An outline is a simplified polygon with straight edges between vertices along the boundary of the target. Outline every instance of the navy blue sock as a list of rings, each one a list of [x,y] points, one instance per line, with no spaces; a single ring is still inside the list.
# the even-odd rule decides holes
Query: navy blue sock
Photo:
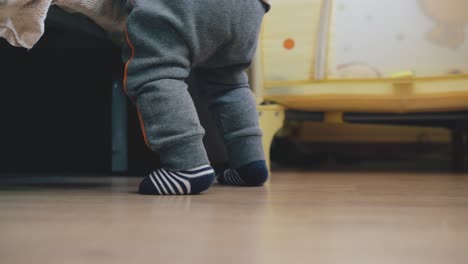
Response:
[[[218,174],[217,182],[223,185],[248,186],[261,186],[267,181],[268,177],[268,171],[265,160],[258,160],[260,161],[255,161],[248,164],[235,169],[230,169],[224,170]]]
[[[163,168],[154,171],[144,178],[139,187],[139,193],[149,195],[171,195],[196,194],[205,191],[212,185],[215,176],[213,169],[210,165],[206,165],[188,170],[176,172],[167,170]]]

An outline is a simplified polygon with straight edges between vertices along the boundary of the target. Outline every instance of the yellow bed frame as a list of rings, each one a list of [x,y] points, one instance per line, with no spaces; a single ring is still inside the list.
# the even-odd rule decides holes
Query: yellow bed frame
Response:
[[[274,102],[274,104],[258,106],[261,126],[264,132],[264,139],[265,153],[269,153],[271,143],[275,134],[283,126],[285,109],[325,112],[325,122],[332,123],[343,123],[342,112],[349,112],[408,113],[431,112],[444,112],[464,110],[468,110],[468,77],[447,77],[428,79],[401,78],[381,80],[326,81],[305,83],[283,83],[278,85],[268,84],[262,89],[255,86],[259,102]],[[255,76],[252,83],[258,83],[259,76]]]
[[[457,72],[453,74],[448,73],[435,76],[417,76],[411,71],[398,72],[377,78],[341,78],[331,75],[327,72],[331,57],[328,46],[323,50],[326,55],[320,57],[324,58],[325,71],[320,77],[314,71],[314,65],[320,52],[320,38],[326,38],[329,44],[332,30],[330,24],[331,15],[330,6],[335,0],[298,0],[294,2],[306,3],[315,9],[316,14],[311,16],[314,35],[313,39],[307,39],[297,32],[289,33],[287,26],[277,21],[267,21],[266,26],[270,26],[268,34],[264,34],[265,30],[265,24],[261,36],[258,53],[251,71],[251,83],[259,104],[258,109],[260,117],[260,124],[264,132],[264,146],[266,155],[269,155],[270,146],[275,134],[283,125],[286,110],[295,110],[325,113],[325,122],[332,123],[343,123],[343,112],[386,113],[400,114],[430,112],[444,112],[468,110],[468,74]],[[269,45],[282,41],[285,31],[316,47],[296,47],[304,50],[298,54],[310,54],[311,64],[308,69],[298,69],[304,72],[309,71],[307,78],[296,80],[287,77],[282,80],[275,79],[265,73],[265,66],[276,67],[270,63],[281,63],[283,58],[275,53]],[[288,14],[292,12],[292,6],[290,11],[281,11],[285,14],[273,15],[271,20],[277,20],[288,21],[288,16],[292,19],[305,19],[302,13],[296,18]],[[283,43],[286,50],[295,44],[287,38]],[[294,64],[294,58],[288,61],[292,68],[306,64]],[[324,26],[319,24],[325,21],[320,12],[327,13]],[[267,53],[276,57],[275,59],[265,58]],[[327,32],[319,32],[325,27]],[[297,31],[304,29],[302,24]],[[293,73],[295,69],[286,69]],[[284,0],[282,5],[289,5]],[[281,48],[277,45],[275,51]]]

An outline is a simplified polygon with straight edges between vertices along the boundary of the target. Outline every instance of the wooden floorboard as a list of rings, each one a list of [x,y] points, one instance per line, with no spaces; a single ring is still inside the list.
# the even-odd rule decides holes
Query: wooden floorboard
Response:
[[[49,264],[100,263],[277,263],[445,263],[468,263],[468,174],[390,173],[373,172],[369,173],[315,172],[284,170],[276,170],[272,180],[264,188],[242,188],[214,186],[205,194],[193,196],[173,196],[159,197],[138,195],[134,192],[140,179],[127,177],[21,176],[0,176],[0,263],[45,263]]]

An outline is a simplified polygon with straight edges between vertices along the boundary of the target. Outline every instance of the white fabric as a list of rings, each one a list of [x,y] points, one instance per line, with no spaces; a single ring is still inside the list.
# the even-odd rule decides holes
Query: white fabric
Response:
[[[90,18],[97,24],[109,32],[118,32],[123,30],[125,18],[122,14],[124,13],[120,4],[120,0],[0,0],[0,37],[4,38],[12,45],[27,48],[29,49],[33,47],[44,33],[44,22],[48,11],[51,5],[56,5],[71,13],[80,13]]]

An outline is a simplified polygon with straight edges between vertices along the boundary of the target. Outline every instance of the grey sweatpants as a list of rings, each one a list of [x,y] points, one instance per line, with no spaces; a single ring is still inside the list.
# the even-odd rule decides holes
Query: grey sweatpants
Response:
[[[250,65],[255,52],[261,23],[265,10],[259,0],[135,0],[130,10],[126,26],[127,46],[123,54],[126,65],[125,89],[135,103],[139,113],[146,142],[149,147],[160,154],[161,161],[168,170],[185,170],[209,163],[202,141],[204,130],[200,124],[192,99],[188,93],[186,79],[191,71],[195,71],[201,83],[202,94],[207,97],[218,127],[223,136],[229,155],[231,166],[235,168],[251,162],[264,159],[262,144],[255,101],[249,88],[247,75],[243,71]]]

